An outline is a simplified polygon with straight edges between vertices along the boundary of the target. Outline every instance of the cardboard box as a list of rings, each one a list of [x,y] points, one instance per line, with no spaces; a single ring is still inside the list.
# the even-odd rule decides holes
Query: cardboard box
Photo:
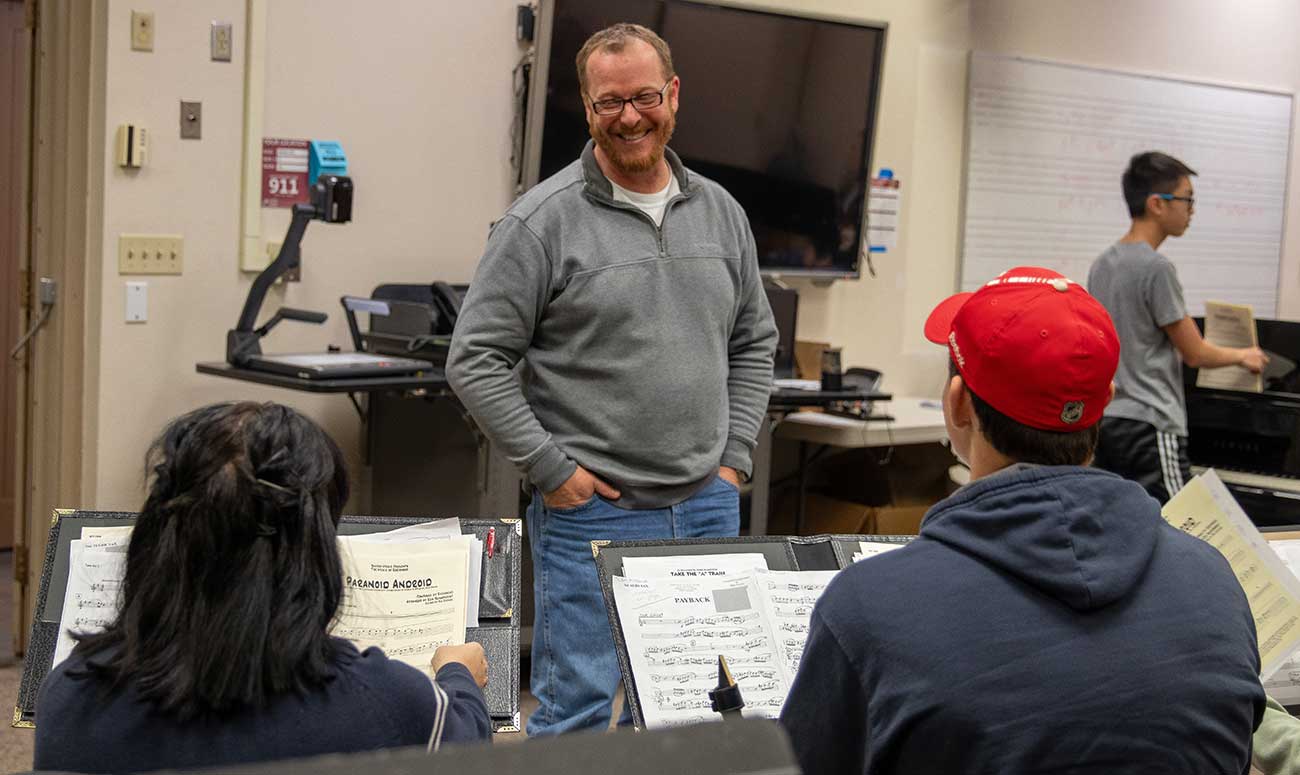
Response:
[[[802,535],[825,534],[868,534],[874,513],[873,507],[816,494],[809,493],[806,499]],[[791,489],[772,501],[769,517],[768,533],[775,535],[795,535],[795,524],[798,505],[796,493]]]
[[[869,506],[809,492],[806,499],[802,535],[828,534],[901,535],[917,535],[922,518],[931,506],[921,503],[905,505]],[[795,535],[795,521],[797,510],[797,499],[792,491],[787,496],[777,498],[772,505],[768,533],[776,535]]]
[[[830,343],[800,340],[795,341],[795,364],[796,376],[801,379],[821,380],[821,360],[823,351],[830,347]]]
[[[869,534],[886,535],[918,535],[922,519],[931,506],[918,504],[903,506],[884,506],[875,508]]]

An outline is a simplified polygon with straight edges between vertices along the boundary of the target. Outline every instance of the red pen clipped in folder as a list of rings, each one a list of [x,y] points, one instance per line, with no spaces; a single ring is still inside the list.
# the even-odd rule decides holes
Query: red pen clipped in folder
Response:
[[[495,545],[495,527],[490,527],[487,535],[486,544],[486,551],[489,559],[493,557]]]

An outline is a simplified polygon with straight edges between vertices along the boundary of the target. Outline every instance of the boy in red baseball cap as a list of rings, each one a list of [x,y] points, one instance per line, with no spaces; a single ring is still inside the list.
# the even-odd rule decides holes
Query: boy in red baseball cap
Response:
[[[1120,353],[1115,330],[1104,308],[1078,284],[1048,269],[1025,267],[1010,270],[973,293],[958,294],[937,305],[925,325],[926,338],[948,346],[951,374],[942,398],[953,451],[971,465],[972,481],[926,513],[919,536],[906,547],[856,563],[839,574],[815,606],[804,656],[781,717],[806,775],[823,773],[1010,772],[1244,772],[1249,766],[1251,737],[1265,706],[1253,619],[1243,591],[1223,557],[1211,545],[1169,527],[1142,486],[1089,466]]]

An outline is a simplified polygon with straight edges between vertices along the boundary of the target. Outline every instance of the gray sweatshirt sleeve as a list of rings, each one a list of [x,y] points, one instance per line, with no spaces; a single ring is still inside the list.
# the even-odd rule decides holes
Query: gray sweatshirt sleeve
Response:
[[[544,493],[556,489],[573,474],[577,465],[553,440],[529,406],[513,370],[529,349],[537,322],[542,318],[551,289],[551,262],[539,237],[520,219],[509,214],[495,225],[456,324],[446,368],[449,384],[486,434]]]
[[[742,284],[735,322],[729,342],[729,371],[728,375],[729,431],[720,465],[736,469],[748,477],[752,474],[752,454],[764,415],[770,398],[775,350],[778,336],[773,316],[759,275],[754,237],[745,221],[741,272]]]

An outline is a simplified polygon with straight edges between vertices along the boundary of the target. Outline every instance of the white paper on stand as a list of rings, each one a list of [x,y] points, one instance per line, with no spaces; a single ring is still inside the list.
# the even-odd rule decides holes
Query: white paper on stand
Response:
[[[655,578],[666,577],[678,579],[717,577],[749,573],[755,570],[766,570],[768,566],[765,557],[760,553],[723,554],[623,557],[623,575],[629,578]]]
[[[434,651],[439,646],[465,643],[466,566],[472,545],[471,537],[463,536],[459,538],[415,543],[367,542],[340,542],[344,576],[344,594],[331,634],[353,641],[360,650],[377,645],[390,657],[427,671]]]
[[[468,535],[474,543],[466,569],[468,596],[466,603],[466,627],[479,627],[479,605],[481,593],[483,542],[475,536],[462,533],[459,518],[446,518],[416,524],[388,531],[341,536],[340,540],[376,543],[416,543],[424,541],[455,539]]]

